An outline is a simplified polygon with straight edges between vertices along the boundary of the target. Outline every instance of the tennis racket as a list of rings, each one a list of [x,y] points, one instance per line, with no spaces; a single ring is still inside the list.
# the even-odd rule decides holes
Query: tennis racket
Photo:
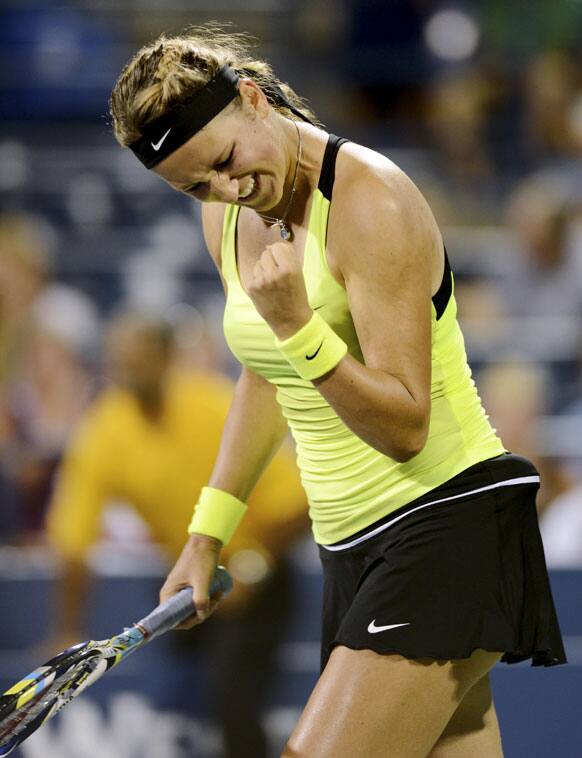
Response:
[[[135,624],[118,635],[106,640],[82,642],[63,651],[32,672],[0,696],[0,756],[5,756],[26,739],[46,721],[55,715],[76,696],[128,656],[149,641],[173,628],[195,612],[191,588],[185,588]],[[223,567],[218,566],[210,590],[211,595],[221,592],[227,594],[232,588],[232,579]]]

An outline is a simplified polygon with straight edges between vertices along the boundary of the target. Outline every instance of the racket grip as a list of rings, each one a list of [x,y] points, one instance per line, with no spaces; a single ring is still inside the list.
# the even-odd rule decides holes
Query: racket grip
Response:
[[[192,588],[185,588],[159,606],[137,623],[150,639],[170,630],[194,613],[195,607],[192,598]],[[210,595],[220,592],[227,594],[232,588],[232,580],[230,575],[223,566],[218,566],[210,587]]]

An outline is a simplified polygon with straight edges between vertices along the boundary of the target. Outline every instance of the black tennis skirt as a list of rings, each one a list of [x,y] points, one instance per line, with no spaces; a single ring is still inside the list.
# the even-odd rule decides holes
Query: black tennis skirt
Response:
[[[567,662],[549,583],[535,505],[540,476],[530,461],[508,453],[475,465],[430,492],[347,539],[333,545],[319,547],[324,573],[324,595],[321,663],[322,671],[335,644],[355,649],[370,649],[380,653],[396,653],[408,658],[464,659],[477,649],[503,653],[502,661],[510,664],[531,658],[533,666],[549,666]]]

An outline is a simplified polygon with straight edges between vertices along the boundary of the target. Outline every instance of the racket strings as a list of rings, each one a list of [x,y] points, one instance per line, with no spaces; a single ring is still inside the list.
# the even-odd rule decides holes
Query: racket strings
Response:
[[[46,687],[50,685],[54,676],[55,668],[47,663],[46,665],[34,671],[24,680],[7,692],[0,696],[0,725],[8,714],[17,708],[20,701],[31,689],[40,687],[39,692]]]
[[[3,720],[0,724],[0,739],[17,726],[21,726],[23,721],[28,722],[36,717],[40,711],[49,706],[70,683],[72,678],[76,678],[84,668],[85,661],[81,661],[71,668],[70,665],[65,671],[61,671],[54,679],[23,705],[15,710],[12,715]]]
[[[62,673],[70,671],[75,664],[79,662],[93,643],[85,642],[76,645],[60,653],[32,672],[24,679],[0,696],[0,728],[9,714],[27,704],[30,698],[38,699],[31,694],[31,690],[36,690],[40,693],[51,685]]]
[[[97,654],[89,658],[85,657],[71,668],[70,666],[58,676],[54,680],[50,686],[44,689],[31,699],[26,705],[19,708],[7,719],[0,726],[0,756],[8,754],[1,749],[14,747],[22,741],[43,722],[56,714],[75,697],[77,691],[98,665],[101,659]]]
[[[6,704],[5,712],[0,715],[0,747],[3,747],[3,742],[8,737],[12,738],[19,735],[45,711],[47,718],[53,715],[71,700],[74,696],[72,689],[76,690],[80,683],[79,680],[90,674],[99,662],[100,656],[91,646],[81,651],[75,649],[75,661],[58,657],[63,662],[55,668],[47,667],[43,674],[13,695],[11,702]],[[38,689],[37,693],[26,697],[31,689]],[[23,697],[27,699],[19,707]]]
[[[13,712],[11,716],[3,722],[0,728],[0,747],[4,747],[4,743],[7,738],[11,740],[26,731],[27,727],[46,711],[49,711],[58,696],[58,692],[51,688],[42,691],[28,702],[27,705],[20,708]]]

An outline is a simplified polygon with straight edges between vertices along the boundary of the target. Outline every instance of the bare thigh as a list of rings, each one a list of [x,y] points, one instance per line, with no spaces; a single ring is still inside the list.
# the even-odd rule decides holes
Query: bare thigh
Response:
[[[382,655],[370,650],[353,650],[340,645],[333,650],[326,667],[315,688],[283,753],[283,758],[426,758],[439,739],[464,697],[500,658],[501,654],[476,650],[470,658],[457,661],[437,661],[433,659],[410,660],[394,654]]]
[[[465,696],[459,705],[430,753],[428,758],[502,758],[503,754],[498,722],[490,687],[489,677],[487,674],[473,686]]]

